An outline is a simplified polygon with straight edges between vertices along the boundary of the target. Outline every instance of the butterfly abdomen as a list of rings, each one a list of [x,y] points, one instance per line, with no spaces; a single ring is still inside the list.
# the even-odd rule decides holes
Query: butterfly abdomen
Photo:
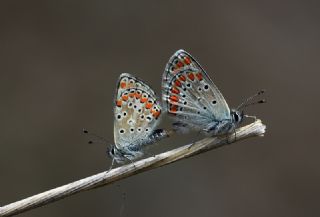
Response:
[[[161,129],[157,129],[155,130],[154,130],[152,134],[149,137],[150,140],[156,142],[160,140],[169,136],[168,132],[165,130]]]
[[[140,141],[134,144],[130,144],[128,147],[128,150],[134,152],[141,151],[144,145],[149,145],[157,142],[163,139],[164,138],[169,137],[169,133],[165,130],[161,129],[157,129],[153,131],[147,138]]]

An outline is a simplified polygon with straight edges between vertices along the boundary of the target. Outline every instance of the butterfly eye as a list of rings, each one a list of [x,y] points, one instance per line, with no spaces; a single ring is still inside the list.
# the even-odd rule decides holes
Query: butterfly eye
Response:
[[[118,114],[117,117],[118,120],[121,120],[122,117],[121,114]]]
[[[140,133],[142,130],[142,128],[140,127],[136,130]]]
[[[120,134],[124,134],[125,132],[125,130],[124,129],[120,129],[119,132]]]
[[[233,114],[235,122],[238,122],[239,121],[239,117],[237,113],[234,113],[234,116]]]
[[[133,133],[134,132],[134,128],[130,128],[130,133]]]
[[[214,100],[213,99],[212,104],[216,104],[217,102],[218,101]]]
[[[200,87],[198,87],[198,91],[200,91],[201,93],[202,89],[201,87]]]
[[[133,103],[131,102],[128,103],[128,108],[132,108],[133,107]]]
[[[144,120],[145,116],[142,114],[141,116],[140,114],[140,119],[143,120]]]
[[[193,86],[189,83],[187,83],[186,86],[187,88],[191,88]]]
[[[127,116],[127,112],[124,111],[122,115],[124,116],[122,117],[126,117]]]
[[[115,153],[114,148],[111,149],[111,154],[114,155]]]
[[[146,132],[150,131],[150,128],[146,128],[145,130]]]

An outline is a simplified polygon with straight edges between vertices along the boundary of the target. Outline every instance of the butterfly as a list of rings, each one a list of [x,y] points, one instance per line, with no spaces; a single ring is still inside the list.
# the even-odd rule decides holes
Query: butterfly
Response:
[[[156,142],[168,136],[168,133],[162,129],[155,129],[159,123],[162,109],[159,102],[156,97],[155,92],[145,83],[141,80],[128,73],[124,73],[120,75],[117,85],[114,106],[114,144],[108,150],[109,156],[113,159],[112,164],[115,160],[118,163],[123,163],[127,161],[132,161],[143,156],[143,152],[142,149],[146,146]]]
[[[194,129],[210,135],[223,135],[235,131],[236,127],[241,123],[244,117],[244,112],[239,110],[247,106],[250,101],[258,95],[262,94],[265,91],[260,91],[252,97],[250,97],[236,109],[230,109],[224,97],[205,71],[200,65],[190,54],[183,50],[178,50],[171,57],[166,66],[162,79],[162,93],[165,110],[168,114],[174,117],[178,121],[174,124],[177,128]],[[256,103],[261,103],[265,101],[262,100]]]

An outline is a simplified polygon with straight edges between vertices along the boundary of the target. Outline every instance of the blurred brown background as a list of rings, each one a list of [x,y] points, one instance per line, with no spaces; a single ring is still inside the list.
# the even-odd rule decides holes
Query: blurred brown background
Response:
[[[190,217],[199,216],[240,217],[257,216],[261,217],[290,216],[319,216],[320,175],[319,166],[319,87],[320,54],[319,3],[315,1],[191,1],[0,1],[0,93],[1,97],[0,116],[1,123],[0,132],[0,204],[3,205],[108,169],[111,161],[105,155],[106,145],[88,145],[81,131],[84,127],[113,141],[113,98],[116,82],[120,73],[129,72],[143,79],[159,93],[162,72],[169,57],[178,49],[183,48],[198,59],[223,93],[231,107],[235,107],[245,98],[262,88],[267,89],[267,104],[248,108],[247,113],[259,116],[268,126],[266,137],[248,140],[155,170],[138,175],[109,186],[80,194],[26,213],[20,216],[167,216],[179,216]],[[162,142],[154,151],[167,150],[199,138],[193,136],[181,139],[175,137]],[[170,124],[167,118],[162,124]]]

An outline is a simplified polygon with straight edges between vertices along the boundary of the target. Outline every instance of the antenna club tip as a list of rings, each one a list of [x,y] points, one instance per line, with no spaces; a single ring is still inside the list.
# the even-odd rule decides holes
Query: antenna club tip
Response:
[[[83,133],[87,134],[89,132],[85,129],[83,129]]]
[[[88,144],[92,144],[94,142],[92,141],[88,141]]]

